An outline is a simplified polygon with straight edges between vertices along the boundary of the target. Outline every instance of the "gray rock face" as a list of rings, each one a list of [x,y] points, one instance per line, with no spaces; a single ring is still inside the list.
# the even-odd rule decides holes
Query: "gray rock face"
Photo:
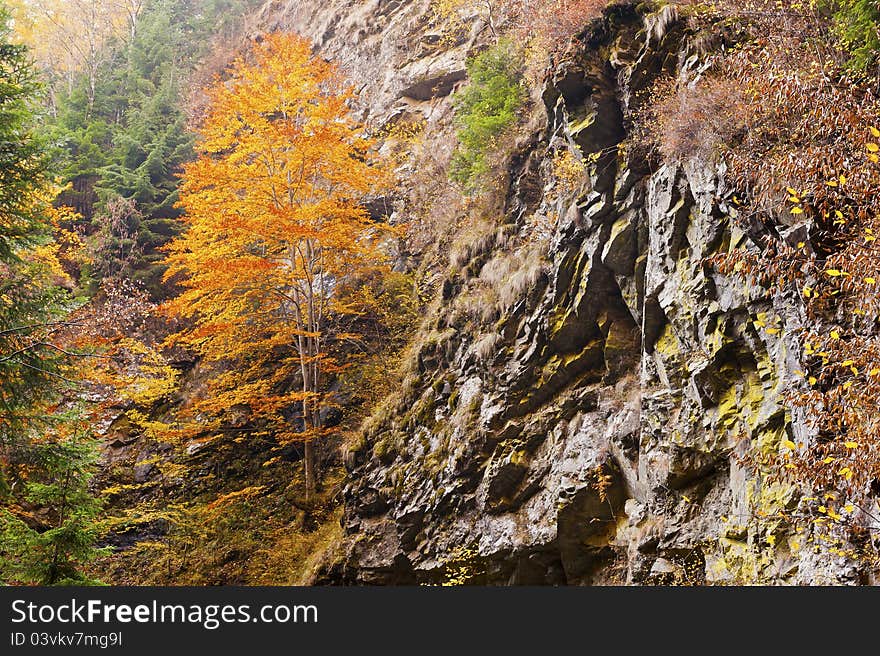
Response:
[[[736,227],[723,165],[697,161],[673,165],[648,160],[630,135],[631,118],[653,80],[662,74],[685,77],[701,63],[689,54],[688,35],[668,10],[646,17],[630,7],[616,10],[593,25],[583,48],[558,64],[542,93],[547,122],[511,167],[506,239],[494,239],[468,250],[469,261],[451,270],[442,291],[443,301],[414,362],[415,380],[365,428],[363,443],[346,457],[352,480],[345,492],[347,560],[327,581],[369,583],[466,582],[500,584],[835,582],[852,577],[828,560],[801,556],[793,530],[782,523],[753,523],[755,513],[775,514],[792,504],[792,492],[763,480],[737,458],[748,448],[771,454],[804,430],[782,401],[798,367],[792,334],[802,323],[797,299],[773,298],[717,273],[707,259],[752,242]],[[337,56],[364,81],[369,115],[376,118],[429,103],[447,107],[467,54],[481,36],[448,48],[427,32],[428,2],[272,2],[278,24],[314,36],[322,52]],[[586,165],[585,182],[574,192],[553,178],[551,161],[558,148],[570,148]],[[535,245],[532,218],[557,216],[550,238]],[[490,275],[506,263],[509,275]]]
[[[429,0],[273,0],[264,5],[254,22],[263,29],[293,31],[309,38],[320,52],[340,65],[357,89],[363,104],[364,118],[380,125],[396,114],[412,110],[422,114],[432,113],[432,102],[447,97],[457,83],[465,79],[465,59],[483,32],[477,24],[470,39],[452,42],[431,31],[432,8]]]

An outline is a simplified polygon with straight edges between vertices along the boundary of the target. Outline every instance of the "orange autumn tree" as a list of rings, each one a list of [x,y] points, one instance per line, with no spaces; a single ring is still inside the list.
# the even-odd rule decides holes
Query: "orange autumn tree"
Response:
[[[238,405],[267,421],[281,441],[303,441],[307,499],[316,488],[316,461],[312,441],[329,433],[322,423],[322,410],[334,402],[326,384],[341,367],[329,351],[334,342],[353,339],[334,319],[358,314],[356,283],[384,265],[380,242],[389,226],[373,221],[356,199],[375,189],[382,175],[370,158],[373,143],[361,136],[361,128],[351,119],[348,105],[353,95],[334,66],[312,55],[310,43],[296,36],[272,34],[256,45],[248,57],[237,60],[229,70],[230,78],[209,88],[209,111],[200,131],[199,158],[185,167],[180,198],[187,230],[168,246],[166,280],[177,279],[185,291],[164,307],[170,314],[186,319],[189,327],[171,338],[216,366],[209,394],[197,404],[196,411],[215,417]]]

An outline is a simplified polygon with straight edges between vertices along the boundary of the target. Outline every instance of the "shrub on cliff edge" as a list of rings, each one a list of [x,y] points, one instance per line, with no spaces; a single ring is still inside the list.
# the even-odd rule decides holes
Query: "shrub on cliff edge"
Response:
[[[862,72],[876,64],[880,45],[880,4],[875,0],[822,0],[819,6],[833,12],[836,35],[841,45],[849,54],[851,58],[849,64],[852,69]]]
[[[470,60],[467,66],[470,83],[456,99],[456,122],[458,129],[459,145],[453,157],[450,169],[450,177],[470,192],[474,191],[481,181],[491,170],[491,155],[498,150],[500,138],[516,123],[518,115],[526,100],[526,93],[522,84],[523,58],[521,53],[510,40],[501,40],[498,44]]]

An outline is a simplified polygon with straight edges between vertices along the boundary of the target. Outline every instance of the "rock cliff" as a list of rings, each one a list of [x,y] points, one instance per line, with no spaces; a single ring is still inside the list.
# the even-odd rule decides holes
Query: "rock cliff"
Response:
[[[795,348],[786,339],[802,322],[797,299],[767,296],[715,271],[711,257],[758,242],[762,228],[741,225],[722,165],[707,160],[665,165],[644,147],[632,126],[658,76],[671,75],[683,83],[699,74],[706,48],[719,47],[721,34],[692,34],[673,10],[623,4],[605,12],[532,91],[538,110],[510,160],[502,211],[493,224],[453,251],[410,361],[400,396],[385,402],[346,457],[351,481],[345,491],[346,556],[321,576],[327,582],[394,583],[472,582],[494,584],[733,583],[751,580],[845,582],[857,579],[857,571],[798,552],[796,531],[780,521],[751,522],[756,513],[769,518],[795,503],[791,490],[758,476],[743,458],[748,452],[771,453],[804,430],[782,398],[799,367]],[[484,25],[476,18],[467,37],[450,42],[433,29],[428,1],[269,2],[260,19],[266,27],[296,30],[314,39],[321,52],[340,60],[364,93],[363,118],[380,127],[405,114],[422,116],[438,150],[448,149],[452,95],[465,75],[465,59],[489,37]],[[567,151],[586,164],[586,174],[572,186],[554,174],[553,158]],[[758,331],[757,319],[781,330]]]

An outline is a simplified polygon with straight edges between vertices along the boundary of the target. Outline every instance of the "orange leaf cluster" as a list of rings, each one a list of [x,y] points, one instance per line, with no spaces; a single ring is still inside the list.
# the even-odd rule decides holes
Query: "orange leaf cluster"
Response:
[[[328,346],[335,340],[334,319],[350,310],[337,292],[365,273],[384,266],[381,242],[390,228],[372,219],[358,201],[383,183],[384,174],[372,159],[372,144],[348,114],[352,94],[333,65],[313,56],[310,44],[299,37],[277,34],[267,36],[247,58],[239,58],[230,69],[229,81],[217,81],[208,92],[209,110],[202,126],[198,160],[185,167],[180,202],[188,230],[167,247],[168,278],[177,281],[185,291],[163,307],[167,314],[185,319],[189,326],[169,340],[192,350],[216,367],[210,394],[196,409],[216,415],[234,406],[246,405],[255,414],[280,423],[278,434],[305,440],[324,434],[319,410],[332,402],[325,391],[327,378],[341,366],[329,355]]]

